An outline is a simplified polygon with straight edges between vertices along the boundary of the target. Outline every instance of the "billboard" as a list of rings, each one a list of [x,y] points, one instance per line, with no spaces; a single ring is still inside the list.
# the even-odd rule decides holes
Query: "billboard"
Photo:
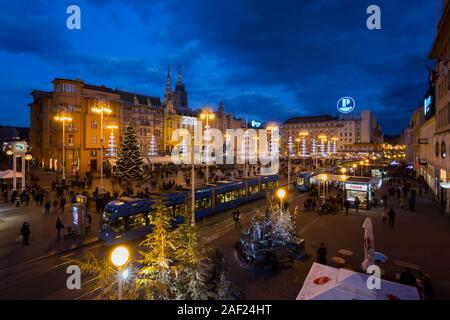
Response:
[[[435,112],[435,92],[434,87],[430,86],[426,93],[424,97],[423,104],[423,113],[426,120],[427,120],[433,116],[434,116]]]

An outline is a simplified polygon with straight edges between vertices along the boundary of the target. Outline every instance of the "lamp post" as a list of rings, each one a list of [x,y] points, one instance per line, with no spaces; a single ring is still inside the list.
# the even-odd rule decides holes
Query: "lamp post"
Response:
[[[320,177],[321,181],[322,180],[324,184],[324,196],[328,195],[327,194],[327,184],[328,176],[326,174],[322,174]]]
[[[215,116],[211,109],[205,108],[200,115],[200,119],[202,120],[206,120],[205,133],[205,137],[208,132],[208,136],[203,139],[207,142],[206,145],[207,149],[205,161],[206,163],[206,176],[205,183],[208,183],[209,175],[209,152],[210,154],[209,145],[209,138],[210,140],[209,133],[209,122],[210,120],[214,120]]]
[[[361,173],[361,178],[363,175],[363,169],[364,161],[360,161]]]
[[[285,190],[283,189],[278,189],[276,194],[277,196],[280,200],[280,209],[283,210],[283,199],[285,198],[286,194]]]
[[[92,108],[91,111],[95,113],[100,115],[101,121],[100,127],[101,135],[100,142],[101,146],[100,159],[100,192],[104,192],[103,175],[103,160],[104,138],[103,126],[104,118],[104,114],[110,114],[113,112],[112,111],[107,104],[108,103],[104,104],[102,101],[102,103],[98,103],[98,105],[97,106]]]
[[[28,172],[30,172],[30,162],[33,158],[34,157],[30,154],[28,152],[25,156],[25,160],[27,161],[28,168]]]
[[[191,226],[195,226],[196,222],[195,211],[195,149],[194,151],[195,145],[195,135],[196,134],[192,135],[191,150]]]
[[[112,264],[118,268],[118,300],[122,300],[123,298],[123,280],[125,280],[128,276],[128,271],[126,270],[122,270],[129,260],[129,256],[130,256],[129,252],[127,248],[123,246],[119,246],[114,249],[111,255],[111,260]]]
[[[61,116],[55,116],[54,120],[61,122],[62,124],[62,132],[63,138],[62,136],[63,144],[62,146],[63,154],[62,166],[63,170],[63,178],[65,181],[66,177],[66,166],[65,147],[65,126],[66,122],[71,122],[73,119],[71,117],[63,115],[59,115]]]
[[[9,163],[11,166],[12,157],[14,153],[11,149],[8,149],[6,152],[6,153],[9,157]]]

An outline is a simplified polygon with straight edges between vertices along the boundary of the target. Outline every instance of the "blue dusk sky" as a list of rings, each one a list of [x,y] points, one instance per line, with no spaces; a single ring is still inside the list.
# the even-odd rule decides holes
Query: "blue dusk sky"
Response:
[[[178,63],[182,66],[183,79],[189,94],[189,105],[194,109],[206,105],[216,105],[220,99],[224,102],[225,110],[250,120],[262,120],[283,121],[293,116],[337,113],[336,104],[340,97],[351,96],[357,101],[357,112],[366,109],[374,110],[386,134],[398,134],[407,125],[412,111],[420,105],[427,87],[428,76],[425,64],[434,65],[427,57],[434,37],[436,25],[436,2],[428,0],[313,0],[272,1],[260,0],[125,0],[57,1],[53,0],[15,1],[0,0],[0,79],[1,125],[29,126],[29,114],[27,104],[31,102],[30,92],[34,89],[51,90],[54,77],[80,78],[89,83],[162,97],[164,89],[168,63],[172,66],[172,77],[175,82]],[[366,8],[373,3],[381,7],[382,30],[371,31],[366,28]],[[81,7],[81,30],[69,30],[66,26],[66,9],[71,3]]]

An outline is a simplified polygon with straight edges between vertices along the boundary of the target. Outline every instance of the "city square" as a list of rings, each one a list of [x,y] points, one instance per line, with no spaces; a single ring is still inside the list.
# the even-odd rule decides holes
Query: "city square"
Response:
[[[380,5],[351,4],[346,13],[338,10],[340,4],[296,2],[284,5],[268,2],[227,5],[220,3],[177,4],[162,0],[153,4],[80,2],[67,8],[63,5],[27,8],[27,14],[53,22],[61,10],[62,30],[45,24],[42,32],[37,26],[31,35],[40,40],[52,29],[56,39],[43,41],[56,50],[53,56],[33,47],[37,41],[28,35],[20,45],[6,37],[0,47],[5,71],[21,66],[37,72],[27,76],[21,71],[4,80],[0,98],[5,101],[0,120],[0,300],[149,300],[208,301],[353,300],[450,300],[450,202],[448,157],[450,121],[450,2],[445,0],[430,4],[424,1],[400,19],[391,13],[405,6],[381,1]],[[6,7],[5,22],[13,32],[25,32],[13,20],[24,8],[19,4]],[[227,310],[232,313],[271,314],[263,304]],[[228,27],[193,17],[221,13],[231,20]],[[301,30],[307,39],[295,39],[285,34],[302,18]],[[178,314],[209,314],[211,309],[196,309],[184,304]],[[173,23],[185,9],[186,28]],[[404,45],[412,39],[408,29],[414,28],[416,46]],[[422,11],[428,17],[418,24],[415,13]],[[281,24],[266,22],[273,13]],[[178,33],[170,40],[164,38],[169,31]],[[120,40],[136,52],[126,52]],[[156,19],[149,22],[144,16],[151,13]],[[335,15],[328,21],[322,11]],[[396,18],[405,22],[396,26]]]

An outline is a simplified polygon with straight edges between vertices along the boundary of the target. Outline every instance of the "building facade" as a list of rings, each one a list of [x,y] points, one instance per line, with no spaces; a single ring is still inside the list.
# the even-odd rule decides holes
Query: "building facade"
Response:
[[[66,159],[65,169],[67,174],[99,171],[101,163],[101,142],[103,137],[104,161],[108,158],[108,149],[112,140],[114,143],[114,147],[118,150],[124,129],[130,122],[135,128],[143,155],[147,151],[151,134],[157,137],[158,148],[162,148],[163,114],[159,98],[113,89],[107,87],[88,84],[79,79],[57,79],[53,80],[53,91],[44,91],[34,90],[31,94],[34,100],[29,104],[30,110],[30,133],[34,159],[39,166],[49,170],[61,171],[63,163],[63,143],[65,147]],[[103,136],[101,115],[94,111],[101,107],[107,107],[110,111],[103,114]],[[71,119],[64,122],[55,119],[62,116]],[[65,129],[63,134],[63,124]]]
[[[449,181],[448,177],[450,173],[450,160],[448,154],[450,146],[450,50],[450,1],[444,0],[442,3],[442,15],[439,22],[432,48],[429,54],[429,58],[435,60],[435,74],[433,74],[434,97],[430,98],[435,105],[436,128],[434,145],[435,151],[435,162],[434,166],[435,176],[438,187],[437,195],[441,205],[448,215],[450,212],[450,189],[441,187],[441,183]]]

